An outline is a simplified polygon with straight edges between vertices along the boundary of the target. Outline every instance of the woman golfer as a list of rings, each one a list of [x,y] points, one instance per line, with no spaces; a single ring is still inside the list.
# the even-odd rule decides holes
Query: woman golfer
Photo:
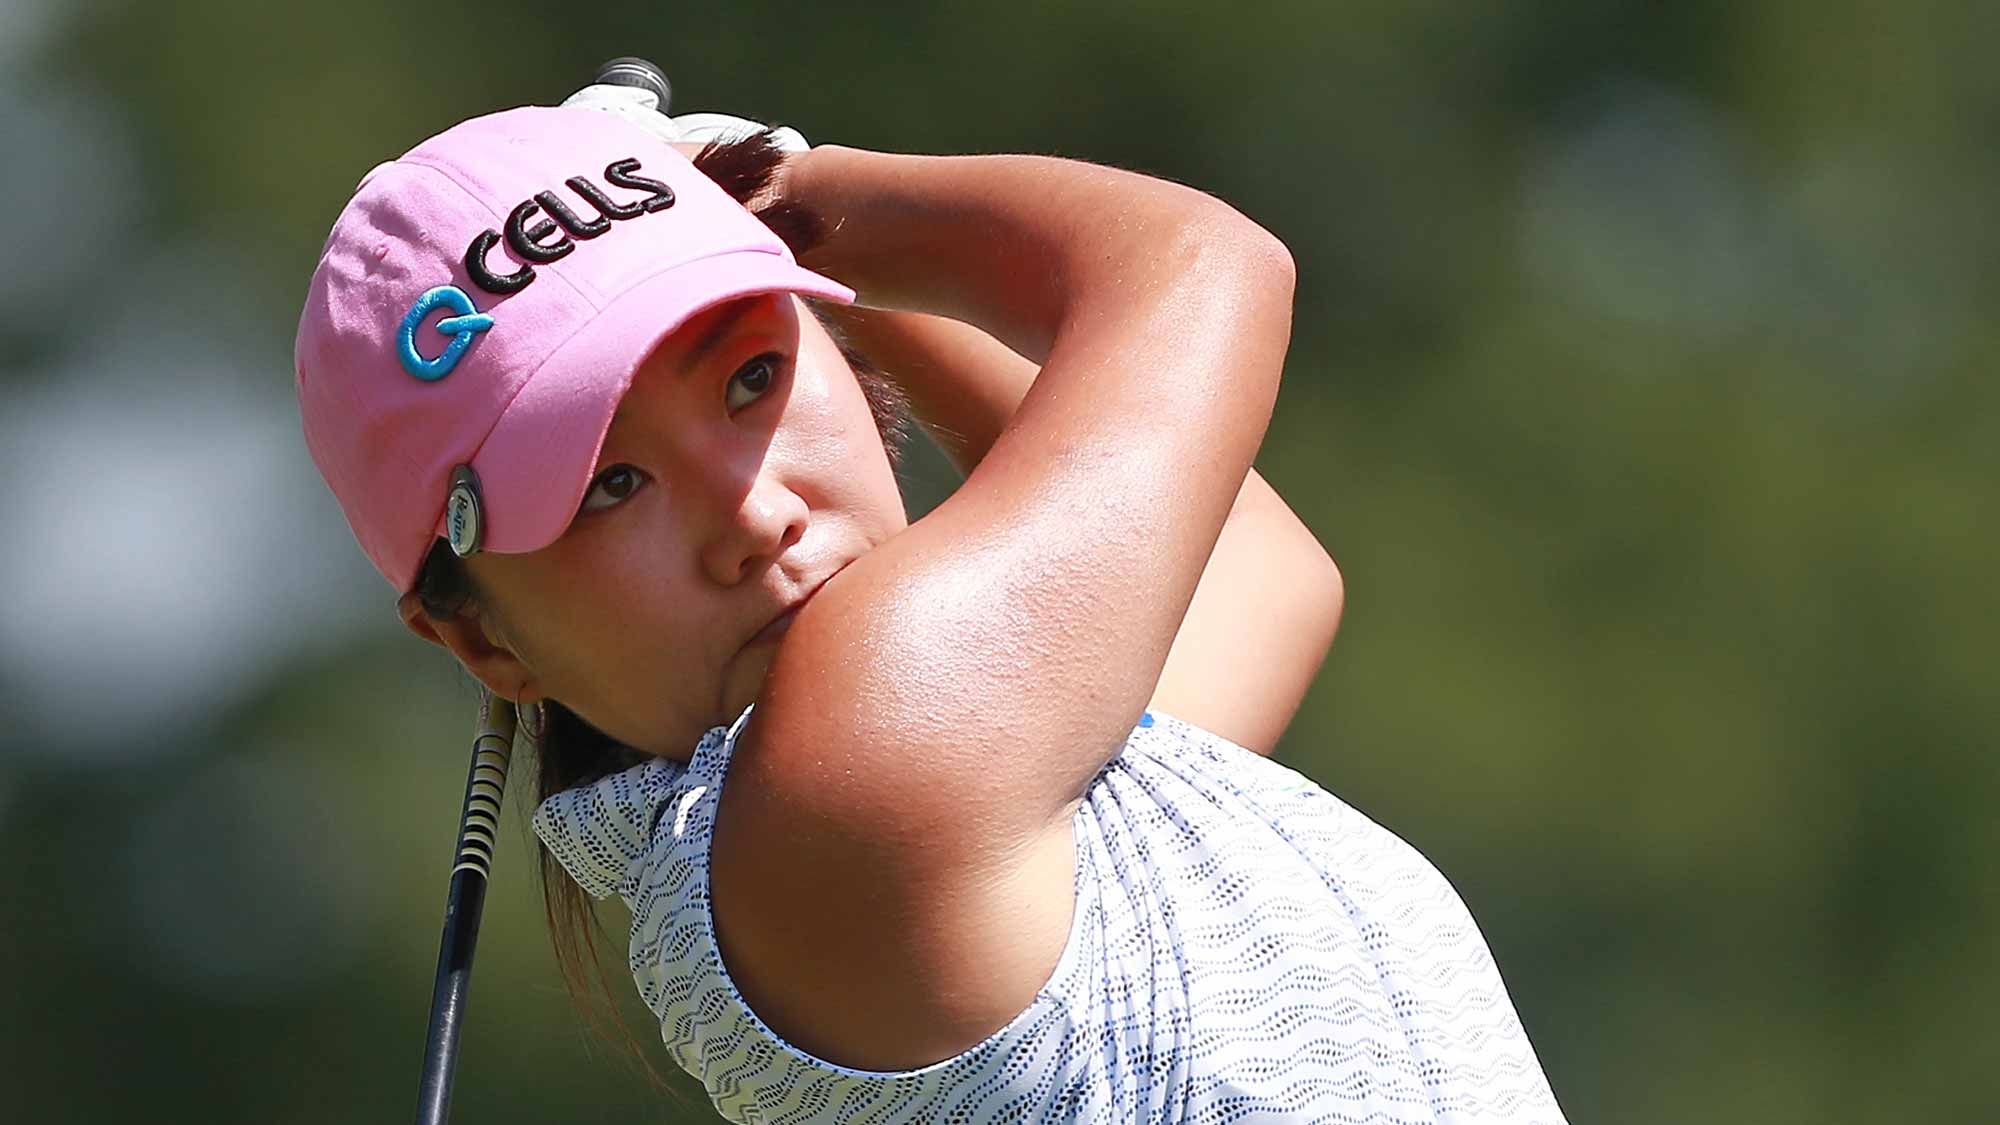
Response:
[[[446,648],[490,690],[541,713],[538,837],[561,868],[549,889],[558,945],[574,963],[583,892],[631,905],[630,969],[675,1061],[700,1080],[725,1118],[758,1122],[1556,1122],[1561,1116],[1474,920],[1419,853],[1301,776],[1263,758],[1285,728],[1332,638],[1341,599],[1338,572],[1251,466],[1272,409],[1290,329],[1293,263],[1281,243],[1214,197],[1144,176],[1046,157],[906,157],[831,147],[784,155],[763,138],[688,156],[627,119],[585,108],[523,108],[465,121],[370,172],[338,218],[312,280],[296,345],[298,388],[309,447],[366,552],[397,591],[408,628]],[[907,526],[889,452],[901,404],[940,436],[967,476],[935,512]]]

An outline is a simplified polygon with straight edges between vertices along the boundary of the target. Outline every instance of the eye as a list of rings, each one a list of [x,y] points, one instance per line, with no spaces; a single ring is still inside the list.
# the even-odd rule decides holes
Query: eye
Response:
[[[631,465],[620,463],[607,468],[592,481],[581,505],[581,511],[596,511],[616,506],[641,488],[648,478],[642,471]]]
[[[783,357],[776,353],[767,353],[749,360],[730,377],[725,392],[726,407],[732,413],[744,408],[768,391],[777,380]]]

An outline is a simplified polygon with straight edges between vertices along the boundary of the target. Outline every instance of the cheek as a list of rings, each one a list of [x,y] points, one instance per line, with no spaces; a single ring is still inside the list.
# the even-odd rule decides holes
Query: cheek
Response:
[[[638,669],[657,664],[659,637],[683,635],[700,624],[682,620],[695,601],[690,595],[684,567],[671,567],[669,551],[648,549],[639,536],[600,534],[569,540],[521,559],[532,560],[533,614],[514,641],[516,649],[536,670],[548,691],[589,711],[610,705],[622,711],[633,689],[623,683]]]
[[[617,642],[617,633],[609,627],[610,613],[601,592],[614,587],[607,577],[593,573],[587,580],[565,579],[559,573],[550,575],[532,601],[532,615],[519,625],[509,638],[515,650],[543,679],[543,688],[564,699],[579,682],[593,681],[601,670],[595,664],[614,655],[606,651],[605,641]]]
[[[838,509],[874,529],[886,532],[900,530],[904,522],[902,500],[869,403],[850,370],[828,343],[833,366],[814,364],[809,368],[804,361],[814,357],[809,348],[803,354],[793,402],[787,407],[787,442],[805,480],[811,481],[816,495],[807,497],[816,507]]]

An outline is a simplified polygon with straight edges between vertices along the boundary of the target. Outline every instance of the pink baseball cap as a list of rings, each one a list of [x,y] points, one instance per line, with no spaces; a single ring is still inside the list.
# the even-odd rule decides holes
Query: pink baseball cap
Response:
[[[544,547],[562,535],[582,500],[607,427],[642,358],[690,317],[723,301],[784,290],[847,303],[853,291],[799,266],[781,240],[669,144],[611,114],[583,108],[524,107],[467,120],[368,172],[334,224],[308,289],[295,346],[297,388],[307,446],[368,557],[399,592],[409,590],[434,540],[444,536],[459,551],[525,552]]]

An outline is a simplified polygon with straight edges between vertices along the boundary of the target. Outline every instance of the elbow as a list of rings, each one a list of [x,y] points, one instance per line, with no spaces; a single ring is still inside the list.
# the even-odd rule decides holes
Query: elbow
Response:
[[[1314,584],[1315,610],[1324,639],[1323,648],[1330,649],[1344,612],[1345,600],[1344,576],[1333,558],[1321,547],[1320,552],[1321,576]]]
[[[1297,266],[1289,249],[1278,237],[1224,204],[1211,200],[1211,208],[1181,229],[1172,254],[1184,297],[1172,305],[1181,326],[1199,326],[1190,333],[1228,341],[1225,365],[1235,393],[1259,388],[1266,393],[1262,403],[1265,419],[1274,403],[1290,341]]]
[[[1316,660],[1323,660],[1335,637],[1345,609],[1345,580],[1341,569],[1310,529],[1294,517],[1285,550],[1288,561],[1282,586],[1288,590],[1288,613],[1297,624],[1301,646],[1316,647]]]
[[[1304,628],[1311,630],[1309,636],[1317,643],[1319,659],[1323,661],[1334,640],[1344,613],[1346,597],[1345,579],[1340,567],[1316,535],[1302,523],[1298,523],[1296,548],[1298,560],[1294,587],[1298,592],[1297,612]]]
[[[1223,200],[1196,189],[1174,185],[1167,188],[1172,194],[1172,205],[1163,212],[1165,227],[1156,227],[1144,238],[1148,258],[1158,260],[1164,245],[1172,248],[1167,255],[1178,258],[1182,268],[1198,265],[1207,269],[1222,269],[1258,282],[1264,287],[1284,294],[1288,300],[1296,280],[1296,263],[1288,247],[1278,236]]]
[[[1226,279],[1244,293],[1283,310],[1288,320],[1296,286],[1297,266],[1291,251],[1279,237],[1228,205],[1211,199],[1212,206],[1203,219],[1190,223],[1184,234],[1190,252],[1188,262],[1210,281]]]
[[[1202,265],[1202,281],[1220,296],[1240,342],[1247,344],[1261,343],[1271,349],[1263,355],[1275,375],[1289,344],[1297,276],[1297,265],[1289,248],[1275,235],[1235,210],[1219,205],[1227,214]],[[1243,354],[1246,360],[1256,355],[1254,351]]]
[[[1217,204],[1226,216],[1218,225],[1235,269],[1251,291],[1267,301],[1282,308],[1288,321],[1296,286],[1297,274],[1296,262],[1288,247],[1277,235],[1226,204]]]
[[[1251,229],[1244,239],[1244,253],[1259,289],[1281,302],[1288,316],[1295,292],[1297,276],[1296,262],[1287,246],[1277,236],[1246,218],[1242,221]]]

